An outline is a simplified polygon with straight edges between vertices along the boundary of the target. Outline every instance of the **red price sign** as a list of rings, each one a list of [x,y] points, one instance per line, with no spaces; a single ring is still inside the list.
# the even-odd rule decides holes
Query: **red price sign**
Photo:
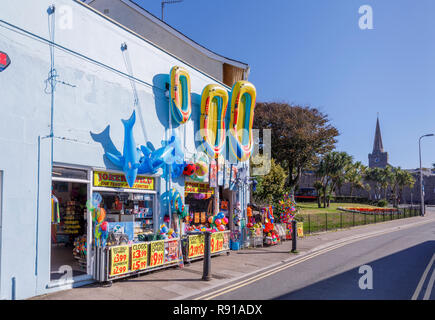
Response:
[[[151,242],[150,247],[150,267],[161,265],[164,263],[164,242],[165,241],[161,240],[159,241],[155,241]]]
[[[139,243],[141,244],[136,244],[132,245],[132,256],[131,269],[132,271],[141,270],[147,268],[148,248],[148,243]]]
[[[110,250],[111,264],[110,272],[110,276],[113,276],[123,274],[129,272],[129,246],[115,246],[117,247],[112,247]]]

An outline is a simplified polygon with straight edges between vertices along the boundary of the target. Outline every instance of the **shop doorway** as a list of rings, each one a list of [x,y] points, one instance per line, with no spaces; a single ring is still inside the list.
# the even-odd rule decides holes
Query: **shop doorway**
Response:
[[[87,180],[89,173],[85,170],[81,170],[53,167],[53,174],[51,204],[51,249],[50,280],[54,281],[62,279],[67,280],[75,280],[88,274],[89,267],[88,262],[88,243],[91,235],[88,235],[88,216],[86,207],[86,203],[89,198],[89,184]]]

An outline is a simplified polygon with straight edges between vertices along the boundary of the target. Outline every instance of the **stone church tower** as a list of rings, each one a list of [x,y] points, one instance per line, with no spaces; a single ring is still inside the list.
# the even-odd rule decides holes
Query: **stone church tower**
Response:
[[[377,118],[376,128],[374,142],[373,149],[372,153],[368,155],[369,161],[369,167],[371,168],[376,167],[385,168],[388,164],[388,153],[384,152],[381,134],[379,122],[379,118]]]

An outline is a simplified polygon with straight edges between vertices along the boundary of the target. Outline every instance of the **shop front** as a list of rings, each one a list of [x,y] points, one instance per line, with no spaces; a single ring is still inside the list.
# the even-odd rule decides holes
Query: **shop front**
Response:
[[[11,23],[11,27],[2,29],[1,46],[11,59],[11,64],[1,73],[3,124],[0,147],[5,153],[0,159],[0,241],[0,298],[22,299],[83,285],[95,280],[107,281],[172,266],[203,256],[202,231],[213,232],[213,254],[227,252],[231,246],[233,231],[242,232],[250,191],[241,183],[237,171],[243,167],[246,175],[253,146],[252,128],[255,102],[255,87],[246,80],[237,81],[232,88],[226,85],[127,29],[84,7],[77,1],[61,0],[31,2],[17,14],[14,3],[2,7],[2,18]],[[80,21],[71,33],[53,25],[58,19],[52,5],[58,8],[70,6]],[[46,77],[56,72],[60,81]],[[58,43],[65,44],[60,51]]]

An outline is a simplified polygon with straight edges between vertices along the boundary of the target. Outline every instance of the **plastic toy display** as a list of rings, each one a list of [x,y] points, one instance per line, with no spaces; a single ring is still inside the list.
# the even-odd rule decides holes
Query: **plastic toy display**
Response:
[[[228,102],[228,92],[222,86],[215,84],[210,84],[203,89],[201,97],[201,118],[200,122],[201,134],[204,140],[203,144],[205,152],[212,158],[216,158],[223,150],[225,143],[225,118]]]
[[[250,82],[244,81],[238,81],[233,86],[231,98],[231,118],[229,128],[229,132],[230,150],[233,156],[242,162],[248,160],[251,154],[253,146],[253,140],[252,131],[254,116],[254,111],[256,100],[256,89]]]
[[[116,155],[106,151],[106,156],[112,163],[123,171],[125,175],[128,184],[131,188],[133,186],[137,176],[138,170],[140,163],[139,164],[140,154],[136,146],[133,134],[133,127],[135,123],[136,115],[134,110],[131,116],[128,120],[121,120],[124,126],[124,140],[123,155],[121,156]]]
[[[191,116],[191,99],[190,94],[191,90],[190,79],[189,73],[183,68],[178,66],[174,66],[170,72],[170,99],[172,116],[179,124],[183,124],[189,120]]]

